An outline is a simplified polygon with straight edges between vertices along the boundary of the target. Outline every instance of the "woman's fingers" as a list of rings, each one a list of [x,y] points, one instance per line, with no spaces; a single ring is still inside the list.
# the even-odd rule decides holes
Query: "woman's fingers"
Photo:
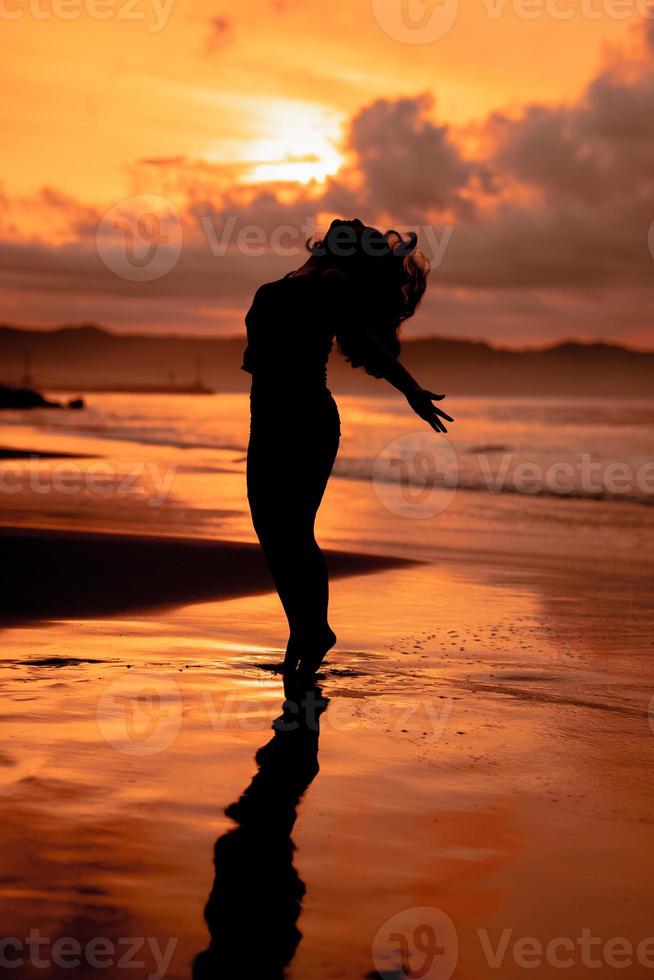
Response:
[[[416,393],[416,394],[411,400],[412,406],[418,415],[424,419],[436,432],[445,434],[448,431],[442,420],[443,418],[448,422],[454,422],[453,418],[432,404],[432,400],[441,400],[446,396],[424,389]]]
[[[445,426],[438,417],[434,411],[427,420],[432,427],[438,432],[444,433],[448,432]]]
[[[448,430],[441,419],[444,419],[449,422],[454,422],[453,418],[434,406],[431,402],[432,399],[440,399],[446,396],[424,390],[421,392],[422,398],[416,398],[413,402],[414,411],[422,418],[438,433],[447,433]]]
[[[430,403],[429,406],[425,406],[423,410],[418,413],[421,418],[438,431],[443,431],[444,427],[442,422],[438,417],[436,410]]]

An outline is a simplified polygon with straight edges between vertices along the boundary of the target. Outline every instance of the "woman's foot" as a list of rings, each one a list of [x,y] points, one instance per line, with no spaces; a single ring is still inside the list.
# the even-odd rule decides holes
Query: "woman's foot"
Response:
[[[291,636],[288,642],[283,665],[283,671],[285,675],[294,673],[299,666],[308,666],[314,661],[316,665],[315,670],[319,667],[327,653],[336,643],[337,637],[330,627],[326,626],[322,632],[312,636],[307,634]]]
[[[304,678],[309,678],[316,674],[323,662],[329,650],[335,645],[337,638],[334,632],[327,626],[320,636],[309,642],[305,642],[302,646],[297,672]]]
[[[285,677],[293,675],[297,669],[301,654],[301,647],[299,643],[291,638],[288,642],[283,665],[283,673]]]
[[[303,678],[309,677],[317,672],[327,653],[336,643],[337,637],[330,627],[326,626],[322,632],[312,637],[305,635],[301,638],[296,636],[289,639],[284,660],[283,671],[285,677],[292,677],[300,672]]]

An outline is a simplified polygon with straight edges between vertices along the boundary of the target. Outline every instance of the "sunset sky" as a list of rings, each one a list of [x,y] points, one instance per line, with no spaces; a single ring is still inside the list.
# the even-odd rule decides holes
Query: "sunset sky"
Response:
[[[321,228],[336,214],[418,231],[425,251],[436,259],[429,295],[407,333],[476,337],[520,347],[571,337],[612,340],[653,349],[654,232],[647,238],[654,216],[654,22],[641,0],[469,0],[424,4],[422,0],[251,0],[231,5],[193,0],[0,0],[2,169],[0,187],[0,321],[25,325],[96,322],[115,330],[134,332],[238,333],[253,289],[303,262],[300,242],[309,221]],[[153,214],[170,250],[152,275],[124,273],[126,234],[133,235],[135,255],[146,255],[152,219]],[[244,226],[257,226],[255,246],[243,245]],[[413,28],[402,27],[401,4],[415,20]],[[415,43],[440,25],[444,34],[426,43]]]

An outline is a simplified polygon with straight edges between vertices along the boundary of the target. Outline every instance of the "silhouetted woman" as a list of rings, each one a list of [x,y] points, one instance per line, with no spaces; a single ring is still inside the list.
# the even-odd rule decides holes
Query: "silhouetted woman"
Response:
[[[416,249],[417,237],[412,232],[406,240],[393,230],[384,234],[358,221],[333,221],[324,239],[309,245],[310,258],[301,268],[259,288],[246,318],[248,343],[242,368],[252,374],[250,438],[247,469],[248,496],[254,525],[289,622],[290,635],[284,665],[288,677],[299,667],[301,676],[313,673],[337,639],[328,624],[328,576],[325,561],[314,536],[314,521],[339,447],[340,425],[338,410],[326,383],[326,366],[334,338],[353,367],[364,367],[368,373],[388,381],[405,395],[412,410],[437,431],[446,432],[442,419],[453,421],[432,403],[445,397],[421,388],[399,361],[398,331],[402,322],[412,316],[425,290],[429,261]]]

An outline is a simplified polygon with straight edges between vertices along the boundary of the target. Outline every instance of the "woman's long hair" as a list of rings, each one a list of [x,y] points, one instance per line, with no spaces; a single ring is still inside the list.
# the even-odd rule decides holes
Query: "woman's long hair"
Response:
[[[354,306],[351,312],[354,322],[336,326],[336,335],[339,349],[353,367],[362,367],[371,375],[380,378],[381,374],[375,363],[374,353],[358,341],[357,325],[372,332],[395,357],[400,353],[399,331],[402,323],[413,315],[425,292],[430,266],[429,260],[417,247],[417,235],[412,231],[404,238],[395,230],[383,232],[355,221],[334,221],[323,239],[306,243],[312,255],[320,257],[343,270],[352,289]]]

